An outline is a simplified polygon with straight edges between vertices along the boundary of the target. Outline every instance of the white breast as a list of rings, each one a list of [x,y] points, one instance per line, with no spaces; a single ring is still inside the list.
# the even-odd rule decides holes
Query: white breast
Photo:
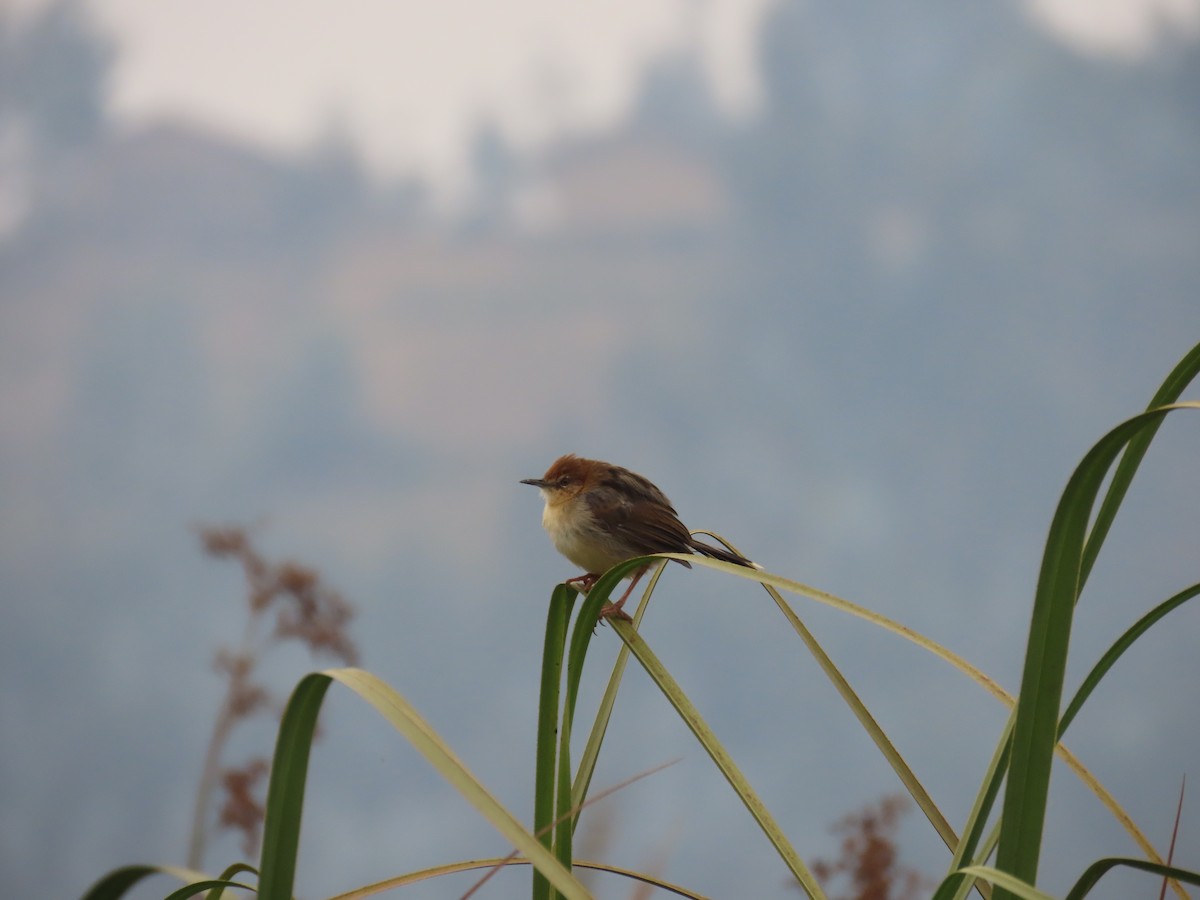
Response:
[[[613,542],[610,536],[597,526],[584,501],[574,498],[566,502],[553,505],[547,503],[543,511],[542,524],[558,551],[569,560],[586,572],[599,574],[627,557]]]

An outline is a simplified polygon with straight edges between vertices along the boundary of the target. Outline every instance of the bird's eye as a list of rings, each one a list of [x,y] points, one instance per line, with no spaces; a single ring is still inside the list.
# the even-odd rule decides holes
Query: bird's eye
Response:
[[[558,487],[563,488],[569,485],[572,480],[571,476],[567,475],[563,475],[558,478],[556,483]]]

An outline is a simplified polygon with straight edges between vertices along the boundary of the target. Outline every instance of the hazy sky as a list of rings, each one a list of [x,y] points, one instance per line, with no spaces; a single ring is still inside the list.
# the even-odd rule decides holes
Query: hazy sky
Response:
[[[311,563],[358,607],[363,666],[402,690],[510,810],[529,816],[542,612],[555,582],[575,574],[542,533],[537,493],[517,483],[571,450],[627,464],[659,482],[691,526],[719,528],[771,570],[861,602],[963,653],[1009,689],[1017,686],[1045,529],[1067,475],[1102,432],[1139,409],[1200,332],[1193,91],[1183,66],[1086,66],[1015,24],[1000,0],[962,13],[948,0],[904,7],[812,0],[795,16],[762,17],[778,0],[648,0],[584,6],[364,0],[184,4],[167,0],[85,0],[119,44],[111,86],[119,127],[166,114],[229,134],[224,142],[183,127],[124,142],[105,139],[47,167],[41,206],[0,255],[0,611],[0,761],[0,880],[9,896],[78,896],[91,879],[121,863],[180,861],[207,733],[221,696],[210,655],[243,629],[237,568],[202,558],[192,524],[250,522],[265,553]],[[892,773],[751,584],[672,566],[643,632],[730,749],[806,859],[836,851],[828,824],[897,787]],[[313,756],[299,884],[313,898],[425,866],[509,849],[363,704],[335,691],[324,744]],[[679,754],[684,762],[611,801],[616,826],[601,856],[645,869],[665,859],[664,876],[714,896],[795,897],[731,791],[645,676],[631,669],[593,786],[600,789]],[[247,139],[299,150],[331,124],[347,128],[383,172],[418,170],[453,187],[471,129],[489,115],[526,147],[570,129],[612,129],[574,148],[576,166],[614,197],[648,195],[673,217],[571,218],[558,231],[525,232],[505,221],[430,229],[402,203],[323,171],[244,151]],[[795,604],[957,826],[965,817],[1004,722],[1003,709],[939,662],[844,616],[799,599]],[[1073,727],[1068,740],[1161,848],[1200,735],[1192,697],[1200,623],[1193,608],[1141,640]],[[1073,686],[1137,615],[1196,579],[1196,463],[1200,418],[1178,416],[1148,455],[1078,612],[1068,682]],[[810,83],[812,110],[781,100],[753,126],[659,149],[618,118],[670,49],[697,53],[730,116],[754,110],[758,66],[771,101],[814,47],[823,65],[871,68],[853,117],[833,81]],[[1073,778],[1059,768],[1048,823],[1043,885],[1058,895],[1096,857],[1138,852]],[[1109,53],[1133,53],[1159,26],[1194,27],[1199,0],[1041,0],[1039,11]],[[652,190],[670,165],[727,202],[712,219],[691,223]],[[906,824],[903,858],[932,877],[949,863],[944,846],[915,814]],[[611,631],[599,630],[579,708],[594,709],[617,650]],[[280,697],[315,663],[297,652],[266,677]],[[262,719],[229,761],[272,746],[274,727]],[[245,856],[225,834],[207,857],[213,869]],[[1122,900],[1154,890],[1144,880],[1093,895]],[[1179,863],[1197,869],[1195,832],[1181,831]],[[778,39],[757,62],[755,32],[769,20]],[[420,897],[460,895],[442,884]]]
[[[691,47],[699,53],[718,101],[732,115],[752,109],[756,98],[752,35],[770,0],[617,0],[598,7],[544,0],[516,0],[502,4],[469,0],[448,0],[435,4],[373,0],[347,0],[334,6],[325,0],[261,0],[251,3],[222,0],[193,4],[152,0],[85,0],[122,46],[113,84],[115,110],[131,119],[166,114],[191,117],[233,135],[285,148],[302,146],[333,126],[354,135],[372,168],[387,175],[418,170],[446,187],[462,181],[466,138],[482,116],[494,118],[513,142],[526,147],[564,131],[609,126],[628,108],[642,66],[665,49]],[[1025,0],[1040,21],[1077,43],[1098,52],[1137,54],[1163,29],[1195,28],[1200,20],[1199,0]],[[6,0],[21,6],[36,6],[48,0]]]

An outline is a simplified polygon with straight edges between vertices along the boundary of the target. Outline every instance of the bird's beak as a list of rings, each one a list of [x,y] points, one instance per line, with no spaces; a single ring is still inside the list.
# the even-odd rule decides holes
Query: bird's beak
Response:
[[[545,488],[546,484],[545,479],[533,478],[528,479],[522,479],[519,483],[530,485],[541,488]]]

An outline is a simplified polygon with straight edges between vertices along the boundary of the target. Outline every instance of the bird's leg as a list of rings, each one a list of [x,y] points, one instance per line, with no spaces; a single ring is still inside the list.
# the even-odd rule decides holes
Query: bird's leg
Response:
[[[603,606],[599,614],[599,618],[618,618],[632,621],[631,617],[623,611],[623,606],[633,591],[640,579],[646,571],[648,571],[644,568],[634,574],[627,589],[618,601],[614,603],[607,604]]]
[[[569,586],[577,587],[582,593],[586,594],[600,577],[599,573],[585,573],[585,574],[569,579],[564,583]]]

